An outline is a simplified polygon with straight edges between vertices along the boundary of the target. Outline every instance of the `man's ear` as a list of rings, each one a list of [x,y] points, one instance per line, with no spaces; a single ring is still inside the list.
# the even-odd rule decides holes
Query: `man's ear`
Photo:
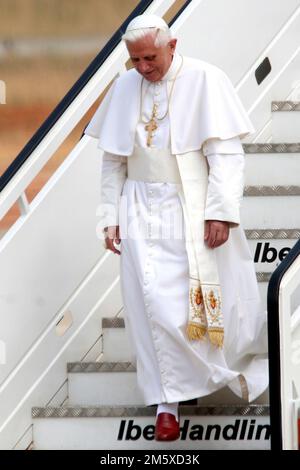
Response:
[[[174,52],[176,48],[177,40],[178,39],[174,38],[170,40],[168,44],[172,52]]]

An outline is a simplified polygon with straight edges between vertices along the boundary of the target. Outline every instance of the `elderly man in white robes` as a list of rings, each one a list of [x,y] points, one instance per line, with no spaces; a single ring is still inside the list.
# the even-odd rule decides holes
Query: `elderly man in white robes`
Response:
[[[253,128],[230,81],[223,71],[209,63],[182,56],[176,52],[176,41],[163,19],[153,15],[141,15],[130,22],[123,37],[134,67],[116,79],[85,131],[87,135],[97,138],[99,148],[103,150],[102,179],[102,204],[106,209],[103,221],[106,248],[121,256],[121,282],[126,324],[132,340],[137,362],[137,378],[147,406],[158,404],[155,434],[156,440],[173,440],[179,437],[178,402],[205,396],[227,385],[240,397],[251,402],[267,388],[266,314],[261,307],[253,262],[240,222],[239,208],[243,192],[244,155],[240,139],[252,132]]]

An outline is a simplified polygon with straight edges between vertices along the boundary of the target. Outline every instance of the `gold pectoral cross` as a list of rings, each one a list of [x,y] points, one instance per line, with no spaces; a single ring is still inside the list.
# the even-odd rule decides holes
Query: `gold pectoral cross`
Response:
[[[153,135],[154,131],[158,128],[157,122],[155,120],[157,109],[157,107],[154,103],[153,107],[152,114],[150,121],[145,125],[145,129],[148,133],[147,138],[147,146],[150,147],[152,143]]]

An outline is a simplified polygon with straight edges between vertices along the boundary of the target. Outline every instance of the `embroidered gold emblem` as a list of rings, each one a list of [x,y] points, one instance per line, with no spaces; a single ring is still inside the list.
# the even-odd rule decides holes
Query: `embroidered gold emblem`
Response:
[[[208,298],[211,308],[215,309],[217,306],[217,300],[215,296],[213,291],[211,290],[209,293]]]
[[[208,317],[208,321],[209,325],[213,323],[217,323],[218,324],[221,319],[221,302],[220,297],[215,294],[213,290],[210,290],[209,292],[205,294],[205,305],[207,310],[209,314]]]
[[[190,290],[190,302],[192,307],[193,313],[192,317],[193,319],[198,318],[205,324],[205,315],[204,302],[201,288],[199,287],[192,287]]]
[[[224,328],[221,307],[221,293],[219,285],[201,285],[198,279],[190,278],[189,301],[189,319],[187,327],[187,335],[190,340],[205,340],[207,335],[210,342],[214,345],[221,348],[223,347],[224,337]]]
[[[203,297],[202,292],[200,288],[196,288],[198,289],[195,289],[194,296],[195,302],[198,306],[199,305],[203,303]]]

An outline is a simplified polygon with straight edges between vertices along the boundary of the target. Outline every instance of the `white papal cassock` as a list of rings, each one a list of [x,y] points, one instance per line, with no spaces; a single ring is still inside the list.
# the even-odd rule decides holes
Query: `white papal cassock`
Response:
[[[203,142],[201,149],[209,164],[209,175],[205,214],[205,220],[223,220],[231,222],[230,238],[222,247],[215,248],[222,294],[225,336],[223,349],[215,347],[208,341],[188,340],[186,334],[189,304],[189,267],[185,241],[183,209],[179,195],[180,181],[170,177],[170,181],[159,181],[159,177],[147,176],[144,171],[134,173],[136,178],[128,178],[127,157],[138,154],[140,159],[146,159],[150,151],[155,158],[159,158],[160,152],[183,153],[186,145],[171,128],[169,114],[159,122],[150,149],[146,145],[145,124],[128,117],[128,121],[135,123],[135,132],[130,140],[127,135],[118,143],[118,116],[110,135],[103,134],[103,127],[109,133],[109,126],[113,126],[114,111],[109,113],[109,97],[86,129],[86,134],[99,139],[99,147],[104,150],[102,169],[102,203],[107,205],[103,226],[120,224],[121,244],[121,281],[125,312],[125,320],[136,356],[138,383],[143,393],[146,405],[187,400],[207,395],[227,385],[239,396],[251,401],[263,392],[267,386],[267,348],[266,315],[261,306],[252,257],[243,231],[239,224],[239,202],[242,194],[244,158],[240,140],[227,122],[227,131]],[[161,81],[153,83],[144,81],[142,88],[142,113],[145,120],[150,120],[154,100],[158,105],[158,117],[166,112],[170,87],[181,62],[180,56],[176,54],[168,71]],[[181,113],[188,118],[196,104],[192,101],[181,103]],[[187,150],[197,150],[197,133],[194,129],[191,144]],[[210,73],[214,66],[208,66]],[[241,130],[238,135],[247,134]]]

